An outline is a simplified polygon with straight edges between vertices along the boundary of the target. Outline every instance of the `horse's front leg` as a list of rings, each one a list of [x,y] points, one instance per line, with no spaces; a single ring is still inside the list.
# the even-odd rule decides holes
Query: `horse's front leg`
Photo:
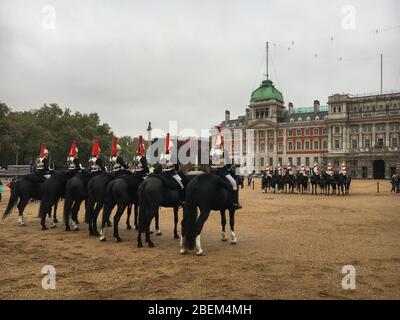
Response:
[[[127,209],[127,218],[126,222],[127,230],[131,230],[132,228],[130,224],[130,218],[132,211],[132,204],[128,204]]]
[[[156,235],[158,236],[162,235],[162,233],[159,226],[159,209],[158,207],[154,209],[155,223]]]

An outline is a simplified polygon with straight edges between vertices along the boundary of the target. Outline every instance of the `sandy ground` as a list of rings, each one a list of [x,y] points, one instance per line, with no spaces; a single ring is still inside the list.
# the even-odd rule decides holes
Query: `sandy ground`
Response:
[[[390,194],[389,181],[380,181],[380,193],[376,194],[376,181],[353,181],[351,196],[295,195],[262,193],[260,189],[260,180],[255,180],[256,188],[246,187],[241,193],[241,201],[244,207],[236,215],[236,231],[239,241],[236,245],[220,241],[220,216],[218,212],[212,213],[202,233],[202,243],[206,256],[198,257],[193,254],[183,255],[178,254],[178,241],[173,239],[173,212],[164,208],[161,212],[161,227],[163,235],[153,237],[156,248],[136,248],[136,231],[125,230],[125,223],[120,224],[122,243],[114,243],[110,229],[107,242],[101,243],[97,238],[89,237],[82,222],[80,232],[65,232],[62,225],[47,231],[41,231],[37,214],[38,205],[33,203],[28,206],[26,213],[27,227],[18,227],[16,211],[4,221],[0,221],[0,299],[234,299],[400,299],[400,195]],[[41,269],[45,265],[54,265],[57,273],[55,290],[44,290],[41,285],[42,277]],[[356,290],[343,290],[341,284],[343,276],[341,270],[344,265],[353,265],[356,270]],[[0,212],[4,211],[9,194],[6,189],[0,207]],[[79,217],[83,220],[83,209]]]

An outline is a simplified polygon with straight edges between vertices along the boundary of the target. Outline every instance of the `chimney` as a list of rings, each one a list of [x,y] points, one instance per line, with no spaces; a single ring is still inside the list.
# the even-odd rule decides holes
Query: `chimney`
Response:
[[[246,108],[246,120],[249,120],[250,116],[250,109],[248,108]]]
[[[320,111],[320,104],[319,100],[314,100],[314,113],[316,113]]]
[[[225,123],[229,122],[230,120],[230,111],[229,110],[225,110]]]
[[[288,107],[288,111],[289,115],[292,114],[293,110],[293,103],[291,102],[289,102]]]

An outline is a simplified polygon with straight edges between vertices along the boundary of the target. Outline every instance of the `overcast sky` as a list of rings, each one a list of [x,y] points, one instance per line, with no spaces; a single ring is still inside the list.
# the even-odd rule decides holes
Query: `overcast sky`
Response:
[[[145,132],[148,121],[152,121],[153,127],[167,129],[169,120],[178,120],[178,130],[185,128],[208,128],[224,119],[224,109],[230,109],[233,118],[243,114],[252,92],[265,77],[265,41],[271,42],[270,77],[283,94],[285,103],[293,102],[295,106],[311,106],[314,99],[319,99],[323,105],[331,93],[362,93],[380,90],[380,52],[384,54],[384,90],[400,90],[400,0],[364,1],[237,1],[233,0],[195,1],[186,0],[142,1],[80,1],[31,1],[0,0],[0,100],[15,110],[24,110],[55,102],[74,111],[99,113],[102,121],[108,122],[117,135],[136,135]]]

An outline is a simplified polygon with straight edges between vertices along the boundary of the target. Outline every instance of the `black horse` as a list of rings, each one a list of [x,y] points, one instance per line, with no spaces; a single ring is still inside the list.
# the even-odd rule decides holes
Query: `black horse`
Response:
[[[237,240],[234,230],[234,220],[235,210],[233,204],[232,192],[231,192],[222,178],[216,175],[208,173],[204,173],[196,177],[189,182],[187,186],[183,219],[181,224],[182,228],[182,235],[180,243],[180,253],[184,254],[188,250],[192,250],[196,246],[196,254],[201,255],[204,253],[201,247],[200,235],[204,225],[209,215],[211,210],[217,210],[221,212],[225,212],[225,210],[229,210],[231,225],[231,242],[236,244]],[[200,215],[198,215],[198,209],[200,209]]]
[[[24,227],[25,223],[24,221],[23,214],[25,208],[31,199],[41,200],[42,194],[42,185],[46,178],[33,174],[28,174],[13,182],[10,184],[11,192],[10,197],[5,211],[2,218],[4,218],[10,214],[15,206],[17,206],[19,213],[19,225]],[[56,217],[56,212],[57,208],[55,206],[54,211],[54,217]]]
[[[302,194],[306,191],[307,193],[308,187],[308,176],[299,172],[299,173],[296,174],[296,183],[298,192]]]
[[[100,235],[100,241],[106,241],[106,226],[111,214],[111,212],[116,205],[117,207],[117,211],[114,216],[113,226],[114,230],[113,235],[117,242],[121,242],[122,240],[119,235],[118,225],[121,217],[126,208],[131,205],[135,205],[135,212],[137,212],[136,208],[139,202],[138,199],[138,190],[139,186],[143,181],[143,179],[135,174],[131,174],[127,175],[122,175],[108,183],[104,199],[104,204],[102,220],[102,225]],[[128,210],[128,223],[131,212],[132,211]]]
[[[88,184],[88,194],[85,207],[86,208],[85,215],[85,222],[89,224],[89,235],[94,236],[101,236],[97,230],[97,222],[98,216],[100,212],[103,207],[106,190],[108,183],[114,179],[114,175],[106,172],[97,175],[90,180]],[[109,223],[108,226],[112,226]],[[128,223],[128,227],[130,226]]]
[[[139,186],[139,199],[140,203],[139,210],[139,229],[137,241],[137,247],[143,247],[141,236],[141,233],[145,232],[145,239],[149,247],[154,247],[154,243],[150,240],[150,225],[153,218],[155,216],[156,228],[160,234],[158,221],[159,207],[173,208],[174,212],[174,238],[177,239],[179,238],[177,231],[178,217],[178,212],[181,200],[181,195],[180,186],[178,186],[173,182],[168,179],[161,174],[152,174]],[[181,172],[177,173],[181,176],[183,184],[186,185],[191,176],[186,176]]]
[[[279,174],[277,170],[275,170],[274,174],[272,176],[272,186],[275,194],[277,190],[280,191],[284,190],[283,189],[283,179],[282,175]]]
[[[314,194],[318,194],[317,187],[321,185],[320,184],[321,176],[320,175],[315,173],[316,172],[312,172],[310,179],[311,187],[311,193]]]
[[[289,173],[287,170],[285,174],[283,177],[283,185],[285,190],[285,194],[287,191],[290,195],[290,193],[294,193],[294,189],[296,184],[296,178],[293,174],[289,174]]]
[[[268,189],[269,191],[273,185],[272,182],[273,182],[272,177],[272,175],[268,174],[266,174],[265,171],[262,175],[261,183],[261,187],[266,193]]]
[[[67,171],[56,171],[52,176],[43,183],[42,188],[42,195],[39,210],[39,217],[41,218],[41,222],[42,230],[47,230],[46,223],[46,217],[50,215],[52,206],[56,209],[58,202],[61,198],[65,196],[65,190],[67,182],[73,175]],[[53,227],[53,223],[58,223],[55,216],[53,222],[50,219],[50,226]]]
[[[65,231],[71,231],[70,222],[70,216],[72,221],[72,231],[79,231],[78,223],[79,225],[78,215],[82,201],[86,201],[88,195],[87,188],[89,182],[93,176],[87,172],[83,171],[78,173],[77,173],[67,182],[66,186],[64,206],[64,215]]]

